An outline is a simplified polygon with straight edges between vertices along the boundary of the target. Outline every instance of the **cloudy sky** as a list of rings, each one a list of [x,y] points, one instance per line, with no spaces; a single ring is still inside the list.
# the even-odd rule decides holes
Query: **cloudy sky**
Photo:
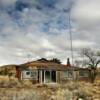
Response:
[[[68,18],[68,14],[70,10],[71,20],[71,26],[73,42],[74,58],[76,59],[80,58],[80,57],[79,53],[80,49],[88,47],[91,48],[100,49],[100,0],[0,0],[0,65],[5,64],[18,64],[29,61],[39,58],[43,57],[48,58],[56,57],[60,59],[61,59],[62,62],[66,62],[67,57],[71,57],[70,52],[70,38],[69,33]]]

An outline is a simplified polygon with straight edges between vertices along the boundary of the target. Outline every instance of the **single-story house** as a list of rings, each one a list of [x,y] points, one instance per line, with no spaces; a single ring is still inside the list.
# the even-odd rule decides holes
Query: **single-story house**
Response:
[[[68,62],[67,65],[59,64],[54,62],[46,61],[42,59],[43,60],[39,60],[31,62],[30,62],[16,66],[16,77],[21,80],[32,80],[33,83],[59,83],[69,80],[86,80],[86,81],[88,80],[89,82],[90,78],[91,70],[87,68],[81,68],[70,66],[70,65]]]

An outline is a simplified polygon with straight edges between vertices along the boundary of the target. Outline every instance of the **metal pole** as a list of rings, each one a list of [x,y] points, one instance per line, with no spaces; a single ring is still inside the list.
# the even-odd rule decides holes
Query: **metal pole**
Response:
[[[73,48],[72,37],[72,33],[70,19],[71,21],[70,14],[70,10],[68,15],[70,16],[68,16],[69,20],[68,19],[69,24],[69,28],[70,40],[70,44],[71,48],[70,46],[71,52],[72,64],[73,66]]]
[[[70,14],[70,10],[68,16],[69,14],[69,28],[70,40],[70,46],[71,52],[72,64],[72,73],[73,81],[75,79],[74,76],[74,69],[73,65],[74,67],[73,60],[73,48],[72,35],[71,24],[70,20],[71,22]]]

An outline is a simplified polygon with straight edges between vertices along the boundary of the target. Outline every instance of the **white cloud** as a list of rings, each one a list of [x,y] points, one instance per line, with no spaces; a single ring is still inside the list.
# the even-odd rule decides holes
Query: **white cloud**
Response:
[[[0,7],[5,8],[6,8],[10,6],[12,6],[12,8],[15,4],[17,0],[0,0]]]
[[[73,47],[76,48],[81,48],[79,49],[84,48],[88,48],[89,46],[93,47],[91,46],[95,45],[93,41],[93,43],[88,41],[75,40],[74,42],[73,40]]]
[[[100,0],[76,0],[75,5],[73,7],[72,11],[72,15],[73,19],[74,19],[79,22],[79,23],[85,27],[89,27],[90,24],[90,27],[93,25],[95,25],[99,23],[100,25]],[[93,28],[95,26],[91,27]]]
[[[88,47],[93,48],[99,48],[100,38],[99,40],[100,34],[99,35],[100,31],[100,27],[99,29],[100,23],[100,0],[76,0],[74,3],[71,13],[71,17],[75,23],[74,27],[75,29],[75,31],[73,33],[73,39],[74,37],[76,41],[77,40],[87,41],[88,43],[85,43],[89,46]],[[87,44],[89,43],[89,45]],[[78,43],[77,44],[78,46]]]
[[[36,8],[37,2],[35,2],[34,0],[30,0],[28,3],[33,1],[35,3],[30,5],[31,7],[22,8],[24,9],[17,14],[19,14],[19,18],[14,18],[16,17],[16,13],[13,14],[15,15],[10,15],[6,10],[4,11],[0,9],[0,64],[21,63],[28,61],[26,60],[31,60],[42,57],[48,57],[46,58],[56,57],[60,59],[65,62],[66,62],[67,57],[70,57],[70,40],[68,28],[67,24],[64,29],[62,24],[68,23],[67,19],[68,19],[67,13],[63,12],[63,9],[67,9],[65,8],[69,6],[68,0],[60,0],[56,3],[55,8],[57,9],[46,9],[44,8],[39,10]],[[76,53],[81,49],[79,48],[86,47],[99,48],[100,41],[99,36],[100,38],[100,32],[99,25],[100,15],[99,11],[100,9],[99,4],[100,4],[99,0],[75,0],[74,3],[71,14],[72,14],[71,18],[73,19],[72,27],[73,42],[73,46],[75,58],[77,58],[78,54]],[[16,1],[17,0],[1,0],[0,4],[2,1],[3,7],[14,6]],[[47,30],[46,32],[45,29],[46,31],[45,27],[43,32],[43,27],[44,23]],[[63,23],[61,22],[63,19]],[[17,11],[12,11],[15,12]]]

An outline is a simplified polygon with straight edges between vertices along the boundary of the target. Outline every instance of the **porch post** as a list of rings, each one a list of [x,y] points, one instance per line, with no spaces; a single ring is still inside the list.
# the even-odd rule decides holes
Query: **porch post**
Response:
[[[57,75],[57,71],[55,71],[56,77],[56,84],[57,82],[57,77],[58,79]]]
[[[44,84],[46,82],[45,79],[45,73],[46,71],[44,69]]]
[[[51,73],[52,71],[50,69],[50,79],[52,83],[52,78]]]
[[[42,85],[42,69],[40,72],[40,82]]]

